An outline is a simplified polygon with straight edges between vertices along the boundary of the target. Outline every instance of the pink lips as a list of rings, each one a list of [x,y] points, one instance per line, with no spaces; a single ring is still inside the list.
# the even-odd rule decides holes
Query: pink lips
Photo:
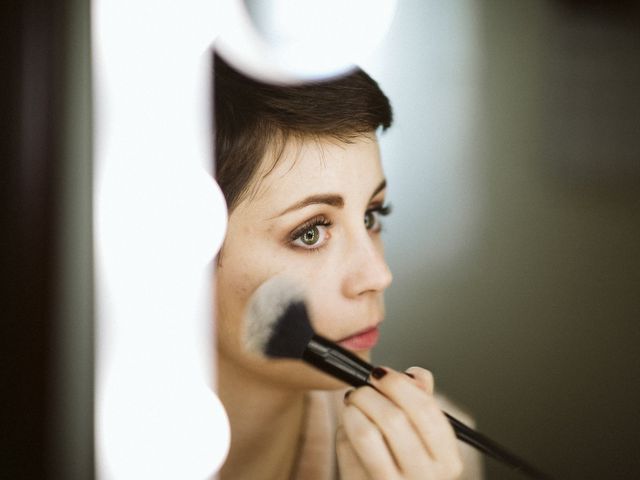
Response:
[[[377,326],[360,332],[341,340],[337,343],[344,348],[355,351],[369,350],[377,344],[379,337],[379,330]]]

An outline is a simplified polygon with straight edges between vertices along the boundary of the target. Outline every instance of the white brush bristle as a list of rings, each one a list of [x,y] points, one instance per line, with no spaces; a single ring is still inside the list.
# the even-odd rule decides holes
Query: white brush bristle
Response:
[[[304,302],[303,290],[290,279],[280,276],[275,276],[263,283],[253,294],[247,309],[244,328],[244,344],[248,350],[258,354],[263,355],[266,346],[272,335],[274,327],[289,305],[295,302]]]

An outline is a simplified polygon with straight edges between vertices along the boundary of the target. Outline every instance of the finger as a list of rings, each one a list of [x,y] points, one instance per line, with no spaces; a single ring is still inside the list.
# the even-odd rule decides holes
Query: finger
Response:
[[[434,463],[426,446],[406,414],[388,398],[371,388],[360,388],[353,392],[347,399],[348,404],[356,407],[372,421],[381,432],[392,455],[400,471],[409,476],[433,469],[429,466]]]
[[[374,480],[386,480],[398,477],[398,469],[388,449],[381,432],[376,427],[356,406],[350,405],[346,405],[343,410],[342,419],[343,428],[347,438],[359,460],[370,478]]]
[[[430,371],[416,366],[412,366],[405,370],[405,373],[410,376],[414,380],[417,385],[421,387],[424,391],[430,394],[434,394],[434,379],[433,375]]]
[[[455,470],[460,462],[459,450],[454,431],[439,407],[433,395],[428,394],[420,388],[405,375],[387,368],[376,368],[369,379],[372,385],[407,413],[407,415],[433,458],[445,465],[450,465]]]
[[[340,478],[352,480],[369,480],[369,477],[365,468],[362,464],[348,438],[343,426],[339,426],[336,431],[336,449]]]

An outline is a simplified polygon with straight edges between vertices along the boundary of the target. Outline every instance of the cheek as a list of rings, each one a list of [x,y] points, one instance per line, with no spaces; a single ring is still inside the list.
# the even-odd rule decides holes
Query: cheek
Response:
[[[225,297],[220,300],[235,303],[243,303],[268,274],[269,267],[268,256],[264,251],[264,242],[255,242],[259,237],[258,233],[247,227],[243,226],[230,225],[219,265],[217,269],[217,278],[220,290],[225,292]]]
[[[279,273],[281,269],[277,266],[283,263],[273,251],[266,252],[257,248],[246,248],[241,250],[236,248],[225,251],[220,263],[216,270],[215,285],[219,335],[237,336],[241,328],[245,310],[254,292],[263,282]]]
[[[230,252],[226,252],[216,270],[215,280],[216,318],[218,340],[224,344],[236,344],[239,340],[245,308],[252,293],[259,284],[260,279],[254,266],[244,258],[235,256]]]
[[[217,289],[219,324],[219,336],[238,337],[242,323],[242,316],[253,293],[263,282],[277,275],[284,275],[303,287],[308,296],[309,308],[315,330],[329,335],[341,331],[340,321],[345,315],[346,308],[341,297],[341,280],[345,266],[344,261],[335,251],[318,253],[295,251],[272,241],[265,241],[265,237],[272,240],[272,235],[257,235],[249,229],[238,230],[233,233],[241,233],[230,238],[217,272]]]
[[[373,242],[376,248],[380,255],[384,258],[384,244],[381,233],[379,232],[375,234],[373,234]]]
[[[240,259],[229,257],[224,257],[216,272],[216,280],[219,302],[226,305],[233,303],[239,303],[241,299],[248,296],[252,285],[255,281],[253,278],[255,272],[244,262]]]
[[[305,275],[300,277],[307,293],[308,306],[314,329],[319,333],[331,337],[339,333],[343,327],[342,322],[348,314],[349,307],[341,293],[341,275],[344,265],[330,263],[325,261],[318,264],[312,269],[306,269],[301,265],[297,273]]]

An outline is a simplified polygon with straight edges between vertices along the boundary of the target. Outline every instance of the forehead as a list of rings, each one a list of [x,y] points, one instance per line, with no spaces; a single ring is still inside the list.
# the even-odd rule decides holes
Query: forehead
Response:
[[[249,187],[250,194],[239,204],[237,208],[261,206],[263,210],[273,205],[292,202],[309,195],[325,193],[338,193],[346,196],[369,195],[384,177],[381,164],[378,144],[375,133],[355,137],[348,142],[344,142],[330,138],[290,138],[277,153],[271,150],[266,153],[254,179]]]

